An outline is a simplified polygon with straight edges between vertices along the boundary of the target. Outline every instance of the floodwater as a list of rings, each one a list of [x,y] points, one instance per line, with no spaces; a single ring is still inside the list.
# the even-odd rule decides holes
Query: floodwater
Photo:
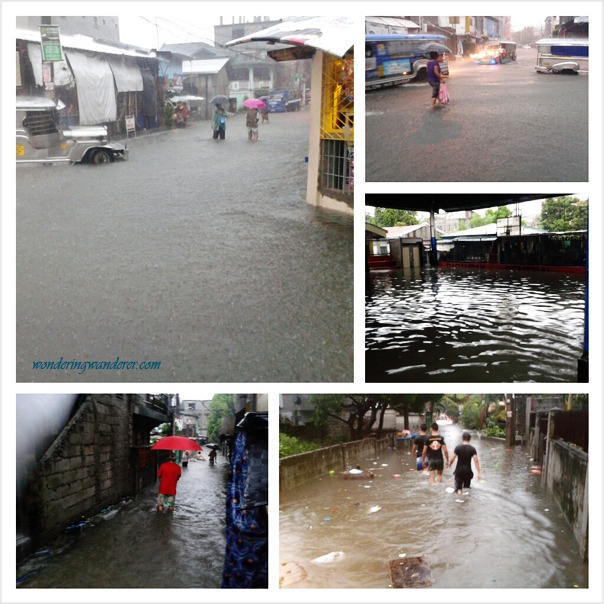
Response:
[[[471,489],[461,496],[445,491],[453,485],[452,469],[444,470],[443,484],[429,485],[428,479],[415,470],[408,450],[386,450],[376,459],[358,459],[358,465],[375,470],[376,478],[372,480],[346,480],[337,475],[318,478],[282,494],[280,498],[280,560],[282,577],[285,569],[294,569],[287,582],[290,588],[391,588],[388,561],[425,555],[431,570],[432,588],[584,588],[588,586],[588,566],[581,559],[576,541],[555,500],[541,485],[541,477],[530,472],[532,464],[525,448],[507,449],[502,441],[473,437],[472,444],[476,447],[482,471],[482,482],[473,481]],[[452,424],[441,429],[450,453],[461,440],[461,427]],[[317,558],[336,552],[344,553],[332,562],[312,562]]]
[[[109,512],[107,521],[100,519],[95,526],[85,527],[80,535],[60,541],[50,546],[51,556],[36,558],[27,566],[17,570],[17,586],[23,588],[220,588],[225,554],[225,509],[228,462],[219,455],[217,465],[211,467],[207,461],[189,462],[178,483],[175,513],[156,512],[157,485],[151,485],[130,502]],[[63,545],[70,546],[61,553]]]
[[[249,143],[243,114],[230,117],[225,141],[212,141],[209,121],[195,122],[189,127],[129,139],[130,159],[105,166],[17,166],[17,265],[17,380],[52,382],[336,382],[353,381],[353,219],[350,215],[315,209],[306,202],[309,111],[270,115],[270,124],[261,125],[259,142]],[[116,362],[162,362],[159,370],[107,370],[33,369],[33,362]]]
[[[366,285],[366,377],[369,382],[577,382],[577,362],[583,350],[585,295],[585,280],[582,276],[532,272],[467,269],[437,270],[429,268],[414,272],[391,271],[370,273]]]

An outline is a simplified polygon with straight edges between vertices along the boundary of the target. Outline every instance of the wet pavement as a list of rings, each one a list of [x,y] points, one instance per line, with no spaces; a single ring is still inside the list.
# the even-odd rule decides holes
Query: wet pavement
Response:
[[[129,139],[130,159],[105,166],[17,166],[17,381],[70,382],[333,382],[353,381],[353,217],[315,209],[305,201],[309,128],[309,111],[271,115],[270,124],[261,125],[259,142],[248,142],[244,115],[230,117],[225,141],[212,141],[209,122],[195,122],[192,126]],[[161,361],[160,370],[105,370],[33,369],[33,362],[115,362]]]
[[[430,568],[432,588],[586,588],[589,568],[581,559],[577,543],[555,500],[541,485],[541,476],[532,472],[533,463],[525,448],[507,449],[502,441],[472,435],[472,444],[476,447],[482,471],[482,481],[472,481],[472,488],[461,496],[446,491],[453,486],[452,469],[445,470],[443,484],[431,486],[415,469],[408,450],[386,450],[376,459],[359,459],[358,464],[375,472],[374,480],[345,480],[337,473],[312,480],[280,495],[280,555],[281,575],[287,588],[391,588],[388,561],[425,556]],[[450,453],[461,440],[461,427],[452,424],[441,429]]]
[[[95,525],[85,527],[73,535],[66,535],[47,548],[50,555],[42,555],[17,570],[17,584],[18,588],[220,588],[225,554],[225,505],[228,464],[225,458],[219,455],[217,465],[211,467],[207,461],[189,462],[188,468],[182,468],[182,476],[178,483],[175,513],[157,513],[157,484],[149,486],[135,498],[124,504],[119,502],[104,514],[95,515]]]
[[[517,61],[502,65],[478,65],[470,60],[449,61],[450,75],[447,83],[452,102],[444,108],[433,109],[431,105],[431,89],[427,83],[413,83],[366,93],[366,181],[422,182],[586,182],[588,178],[588,90],[589,76],[574,76],[539,74],[535,71],[536,50],[519,48]]]
[[[585,276],[569,274],[471,269],[438,269],[426,268],[415,271],[377,271],[370,274],[366,283],[366,380],[373,382],[577,382],[577,361],[582,355],[584,338]]]

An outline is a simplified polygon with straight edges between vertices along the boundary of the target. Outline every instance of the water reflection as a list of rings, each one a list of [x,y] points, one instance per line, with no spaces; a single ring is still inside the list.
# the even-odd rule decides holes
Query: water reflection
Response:
[[[490,382],[577,381],[577,360],[581,356],[583,343],[585,282],[583,276],[515,271],[445,270],[426,269],[406,274],[401,271],[371,273],[367,280],[366,311],[366,376],[368,382]]]
[[[172,514],[156,512],[157,487],[152,485],[127,504],[114,507],[120,511],[106,520],[98,519],[95,526],[85,528],[81,534],[74,537],[69,535],[51,545],[49,550],[52,555],[37,558],[17,571],[18,587],[27,588],[220,588],[225,554],[225,509],[227,461],[220,457],[218,466],[209,466],[207,462],[190,462],[178,484],[176,511]]]
[[[443,484],[432,486],[417,472],[407,451],[387,450],[375,459],[358,459],[360,466],[373,468],[378,477],[371,481],[345,480],[338,476],[317,478],[280,495],[280,568],[298,568],[289,587],[296,588],[390,588],[389,560],[425,555],[431,567],[433,588],[538,588],[587,587],[587,564],[582,562],[575,539],[555,500],[541,485],[541,477],[529,472],[531,461],[523,448],[508,449],[499,441],[472,436],[472,443],[477,449],[484,481],[474,482],[472,489],[457,502],[458,496],[445,491],[453,484],[452,470],[445,470]],[[461,428],[448,425],[441,431],[450,450],[461,443]],[[332,563],[311,562],[316,558],[333,552],[344,552]]]

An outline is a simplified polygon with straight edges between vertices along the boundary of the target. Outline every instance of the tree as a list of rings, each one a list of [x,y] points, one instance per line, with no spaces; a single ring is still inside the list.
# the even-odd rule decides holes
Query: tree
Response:
[[[383,423],[383,416],[388,405],[386,401],[377,400],[378,395],[354,394],[327,394],[325,395],[313,395],[310,400],[314,407],[313,421],[317,426],[325,425],[331,419],[345,423],[348,427],[351,440],[358,440],[368,436],[377,421],[380,427]]]
[[[557,232],[583,230],[587,230],[588,220],[588,201],[583,201],[575,197],[567,196],[547,199],[542,203],[541,214],[538,222],[542,228],[550,232]]]
[[[417,212],[404,210],[398,210],[390,208],[376,208],[373,223],[381,227],[406,226],[410,226],[418,224]]]
[[[489,224],[496,223],[499,218],[506,218],[512,215],[512,211],[506,206],[498,206],[500,207],[487,209],[484,216],[477,213],[473,213],[470,220],[470,227],[475,228]]]
[[[219,440],[222,421],[223,418],[229,416],[235,416],[234,395],[232,394],[217,394],[213,396],[212,400],[209,404],[210,413],[208,419],[208,437],[210,441],[216,442]]]

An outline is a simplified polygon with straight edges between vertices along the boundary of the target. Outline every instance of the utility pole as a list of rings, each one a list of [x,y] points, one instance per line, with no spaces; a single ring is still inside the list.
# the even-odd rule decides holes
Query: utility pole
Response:
[[[505,395],[506,421],[506,446],[511,447],[515,446],[515,409],[514,394],[510,395]]]

